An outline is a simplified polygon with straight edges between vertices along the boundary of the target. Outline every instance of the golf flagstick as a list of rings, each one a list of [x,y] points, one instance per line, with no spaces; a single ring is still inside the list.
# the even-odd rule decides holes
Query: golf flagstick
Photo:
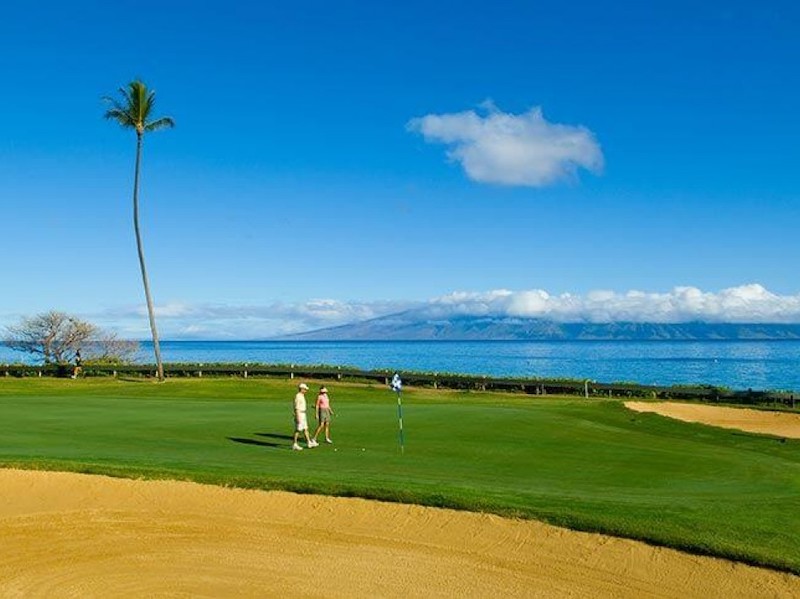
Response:
[[[392,378],[391,384],[390,385],[392,390],[396,393],[398,408],[399,432],[399,438],[401,453],[404,453],[403,419],[402,414],[402,403],[401,399],[402,383],[398,373],[395,373]]]

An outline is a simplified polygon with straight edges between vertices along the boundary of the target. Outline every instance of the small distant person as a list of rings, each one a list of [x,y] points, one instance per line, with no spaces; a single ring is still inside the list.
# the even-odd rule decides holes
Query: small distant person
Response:
[[[303,449],[298,443],[300,433],[303,433],[308,447],[309,448],[317,447],[318,443],[310,438],[308,430],[307,418],[306,414],[307,406],[305,397],[308,387],[305,383],[298,384],[298,391],[294,399],[294,421],[295,425],[294,438],[292,449],[298,451]]]
[[[82,371],[82,360],[81,356],[80,349],[77,349],[75,353],[74,362],[73,375],[70,377],[75,380]]]
[[[313,436],[313,440],[316,444],[319,433],[324,429],[325,435],[325,442],[329,444],[333,443],[330,437],[330,425],[331,417],[334,413],[330,403],[327,388],[323,386],[320,389],[316,401],[315,407],[318,426]]]

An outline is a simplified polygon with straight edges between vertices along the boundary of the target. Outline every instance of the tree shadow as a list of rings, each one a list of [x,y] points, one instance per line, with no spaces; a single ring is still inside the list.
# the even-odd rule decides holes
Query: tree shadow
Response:
[[[277,443],[253,439],[234,437],[227,437],[228,440],[238,443],[250,445],[254,445],[262,447],[275,448],[284,448],[287,446],[282,443]]]

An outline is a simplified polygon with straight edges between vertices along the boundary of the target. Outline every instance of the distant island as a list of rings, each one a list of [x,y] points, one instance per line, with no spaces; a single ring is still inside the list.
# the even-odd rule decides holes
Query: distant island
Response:
[[[467,341],[472,340],[501,340],[556,341],[560,340],[639,341],[706,340],[800,340],[800,324],[758,323],[720,323],[698,322],[671,323],[631,322],[613,322],[609,323],[579,322],[567,323],[535,318],[519,318],[504,316],[464,316],[441,318],[430,317],[421,311],[412,310],[361,322],[282,336],[280,340],[386,340],[390,341],[415,340]]]

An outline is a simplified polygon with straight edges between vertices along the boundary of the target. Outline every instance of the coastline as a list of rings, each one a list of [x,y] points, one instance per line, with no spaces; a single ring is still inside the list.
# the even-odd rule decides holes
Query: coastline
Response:
[[[569,341],[550,342],[496,341],[235,341],[167,340],[161,343],[164,361],[171,363],[213,364],[230,363],[253,364],[292,364],[309,366],[326,364],[363,370],[382,369],[405,372],[450,373],[472,376],[574,380],[588,380],[604,383],[633,382],[643,385],[670,386],[678,385],[709,386],[739,390],[800,390],[800,372],[794,366],[800,362],[800,341],[641,341],[637,342]],[[0,364],[15,362],[33,362],[27,356],[0,346]],[[151,344],[142,341],[137,362],[152,363]]]

